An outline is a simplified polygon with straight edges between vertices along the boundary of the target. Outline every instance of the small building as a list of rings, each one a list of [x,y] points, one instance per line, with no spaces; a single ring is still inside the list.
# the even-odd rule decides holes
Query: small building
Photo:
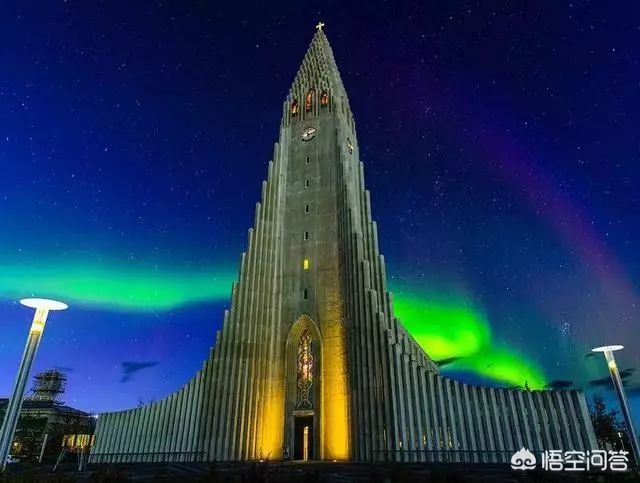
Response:
[[[40,455],[45,438],[47,434],[46,454],[59,452],[64,434],[93,433],[95,421],[91,414],[68,406],[59,400],[59,396],[64,392],[66,383],[66,374],[54,369],[37,374],[34,378],[34,386],[30,394],[23,402],[19,420],[10,454],[26,458],[36,457]],[[0,398],[0,421],[4,420],[5,413],[9,402],[8,398]]]

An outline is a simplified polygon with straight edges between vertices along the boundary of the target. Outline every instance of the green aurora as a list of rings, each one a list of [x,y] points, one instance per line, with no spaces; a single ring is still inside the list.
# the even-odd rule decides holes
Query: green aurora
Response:
[[[416,294],[398,290],[394,295],[394,312],[409,332],[426,352],[436,361],[451,359],[442,371],[469,372],[508,385],[522,387],[526,385],[531,389],[541,389],[547,384],[542,370],[535,364],[527,360],[517,352],[493,341],[489,322],[481,311],[467,303],[435,295]]]
[[[0,297],[16,299],[31,295],[59,298],[73,305],[93,307],[122,311],[164,311],[192,304],[223,300],[230,297],[232,283],[236,277],[234,271],[226,270],[212,272],[208,271],[133,268],[94,266],[78,263],[63,267],[31,268],[4,266],[0,267]]]
[[[0,267],[0,297],[7,299],[16,299],[31,295],[59,298],[73,305],[128,312],[165,311],[194,304],[229,300],[232,283],[237,277],[233,270],[208,271],[191,269],[140,268],[76,263],[61,267],[29,268],[5,265]],[[516,352],[493,341],[489,322],[480,310],[465,303],[439,296],[398,290],[394,297],[394,311],[412,336],[434,360],[452,359],[442,371],[469,372],[507,385],[522,386],[526,384],[532,389],[542,389],[546,380],[539,367]]]

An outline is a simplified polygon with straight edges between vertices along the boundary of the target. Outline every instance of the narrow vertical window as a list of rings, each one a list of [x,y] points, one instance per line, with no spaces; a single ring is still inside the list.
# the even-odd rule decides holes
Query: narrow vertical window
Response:
[[[304,233],[304,240],[308,240],[309,238],[309,233],[310,232],[306,231]]]
[[[313,97],[314,92],[315,91],[311,90],[307,93],[305,101],[305,109],[307,112],[311,111],[312,107]]]
[[[310,164],[310,156],[306,156],[306,164]]]
[[[303,268],[304,270],[308,270],[309,268],[309,259],[304,259],[303,264]]]
[[[308,299],[308,289],[305,288],[303,291],[303,299],[306,300]]]
[[[299,112],[299,108],[297,100],[293,100],[292,104],[291,105],[291,112],[292,116],[296,116]]]
[[[326,107],[328,105],[329,97],[327,92],[325,91],[323,91],[321,95],[321,98],[320,103],[322,107]]]
[[[305,188],[309,188],[310,186],[310,180],[306,179],[308,180],[305,180]]]
[[[305,213],[309,213],[309,205],[307,205],[309,204],[305,205]]]

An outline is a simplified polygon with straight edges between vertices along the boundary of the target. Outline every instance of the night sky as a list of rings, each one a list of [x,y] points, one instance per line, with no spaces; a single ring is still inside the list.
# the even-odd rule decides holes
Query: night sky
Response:
[[[34,370],[58,367],[68,373],[67,404],[92,412],[120,409],[162,398],[186,382],[201,367],[222,320],[278,132],[282,104],[319,20],[323,20],[356,120],[360,150],[398,316],[448,376],[502,386],[573,387],[610,396],[606,365],[602,357],[585,357],[591,347],[605,343],[626,344],[617,358],[633,400],[637,426],[640,416],[640,298],[640,166],[640,5],[631,1],[609,9],[605,3],[521,2],[279,2],[248,4],[237,2],[51,2],[2,2],[0,14],[0,398],[9,396],[32,314],[15,300],[29,295],[56,297],[70,304],[70,310],[51,314]]]

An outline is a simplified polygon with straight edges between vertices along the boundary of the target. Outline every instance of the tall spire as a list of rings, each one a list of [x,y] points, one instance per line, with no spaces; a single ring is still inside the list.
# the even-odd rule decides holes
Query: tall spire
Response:
[[[344,87],[335,61],[332,49],[324,32],[319,26],[324,26],[324,23],[320,22],[310,44],[295,78],[291,88],[291,92],[313,88],[320,89],[322,88],[334,90],[336,94],[345,95]]]
[[[352,118],[347,96],[334,56],[333,51],[323,29],[325,25],[322,21],[316,25],[316,31],[307,50],[289,91],[286,101],[285,111],[296,103],[302,105],[311,92],[313,106],[317,104],[325,93],[327,102],[333,106],[333,99],[341,99],[348,117]]]

